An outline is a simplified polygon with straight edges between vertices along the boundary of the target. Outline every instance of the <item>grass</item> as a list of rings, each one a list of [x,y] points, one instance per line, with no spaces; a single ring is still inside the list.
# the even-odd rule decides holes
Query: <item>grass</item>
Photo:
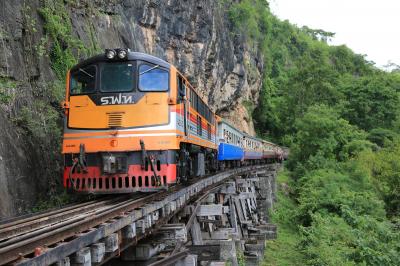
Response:
[[[268,241],[266,251],[262,265],[264,266],[297,265],[305,265],[304,258],[302,258],[302,254],[300,252],[297,248],[299,237],[298,233],[294,230],[286,226],[278,225],[278,238],[275,240]]]
[[[278,175],[278,182],[280,189],[278,193],[278,201],[271,213],[272,222],[278,226],[278,235],[276,240],[267,241],[267,247],[263,263],[262,261],[262,266],[300,265],[304,265],[306,264],[304,256],[298,248],[300,237],[299,232],[296,226],[293,222],[293,218],[296,205],[290,197],[289,191],[290,191],[288,172],[284,171]]]

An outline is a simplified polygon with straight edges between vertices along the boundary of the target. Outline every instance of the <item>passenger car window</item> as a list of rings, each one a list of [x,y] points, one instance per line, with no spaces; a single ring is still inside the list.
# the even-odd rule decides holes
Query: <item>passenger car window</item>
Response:
[[[101,92],[123,92],[132,91],[134,86],[133,71],[133,65],[130,63],[107,63],[102,66],[101,71]]]
[[[139,68],[139,90],[144,91],[167,91],[169,87],[169,75],[167,71],[163,69],[161,69],[158,65],[152,66],[146,64],[142,64]]]
[[[70,94],[73,95],[86,94],[91,93],[95,91],[96,71],[96,66],[92,65],[84,67],[83,67],[71,73],[70,80]]]

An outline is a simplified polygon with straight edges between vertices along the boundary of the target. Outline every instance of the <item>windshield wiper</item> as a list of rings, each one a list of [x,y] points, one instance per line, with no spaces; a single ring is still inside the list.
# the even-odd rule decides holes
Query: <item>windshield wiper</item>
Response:
[[[150,71],[159,67],[159,65],[157,65],[153,67],[138,74],[141,75]]]
[[[79,72],[80,71],[92,78],[93,78],[95,77],[83,69],[81,68],[79,68]]]

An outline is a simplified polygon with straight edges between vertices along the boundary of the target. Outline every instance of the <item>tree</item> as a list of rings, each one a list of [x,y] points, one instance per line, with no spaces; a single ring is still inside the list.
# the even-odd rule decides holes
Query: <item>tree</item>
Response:
[[[346,97],[347,102],[343,109],[343,116],[353,124],[358,126],[363,129],[368,131],[377,128],[392,128],[397,118],[400,105],[399,90],[400,92],[400,82],[381,73],[371,76],[360,77],[356,79],[352,78],[348,78],[343,81],[342,91]]]
[[[371,181],[386,204],[386,209],[390,216],[400,215],[400,139],[397,137],[392,143],[391,145],[377,152],[365,152],[360,154],[357,161],[361,167],[368,170]]]
[[[357,153],[362,150],[371,148],[372,144],[366,140],[366,133],[349,124],[346,120],[340,118],[338,112],[331,108],[325,105],[315,105],[308,108],[307,112],[295,122],[296,133],[294,146],[292,147],[291,166],[297,165],[296,167],[300,175],[306,171],[325,167],[334,164],[336,160],[343,161],[353,156]],[[351,145],[356,147],[349,148]]]

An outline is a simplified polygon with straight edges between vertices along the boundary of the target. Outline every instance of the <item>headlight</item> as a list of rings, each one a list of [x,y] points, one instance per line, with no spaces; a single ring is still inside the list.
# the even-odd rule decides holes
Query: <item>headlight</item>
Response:
[[[111,49],[106,49],[105,53],[107,58],[110,59],[111,59],[115,58],[116,54],[115,50]]]
[[[118,58],[122,59],[126,58],[127,54],[127,50],[123,49],[119,49],[118,52]]]

